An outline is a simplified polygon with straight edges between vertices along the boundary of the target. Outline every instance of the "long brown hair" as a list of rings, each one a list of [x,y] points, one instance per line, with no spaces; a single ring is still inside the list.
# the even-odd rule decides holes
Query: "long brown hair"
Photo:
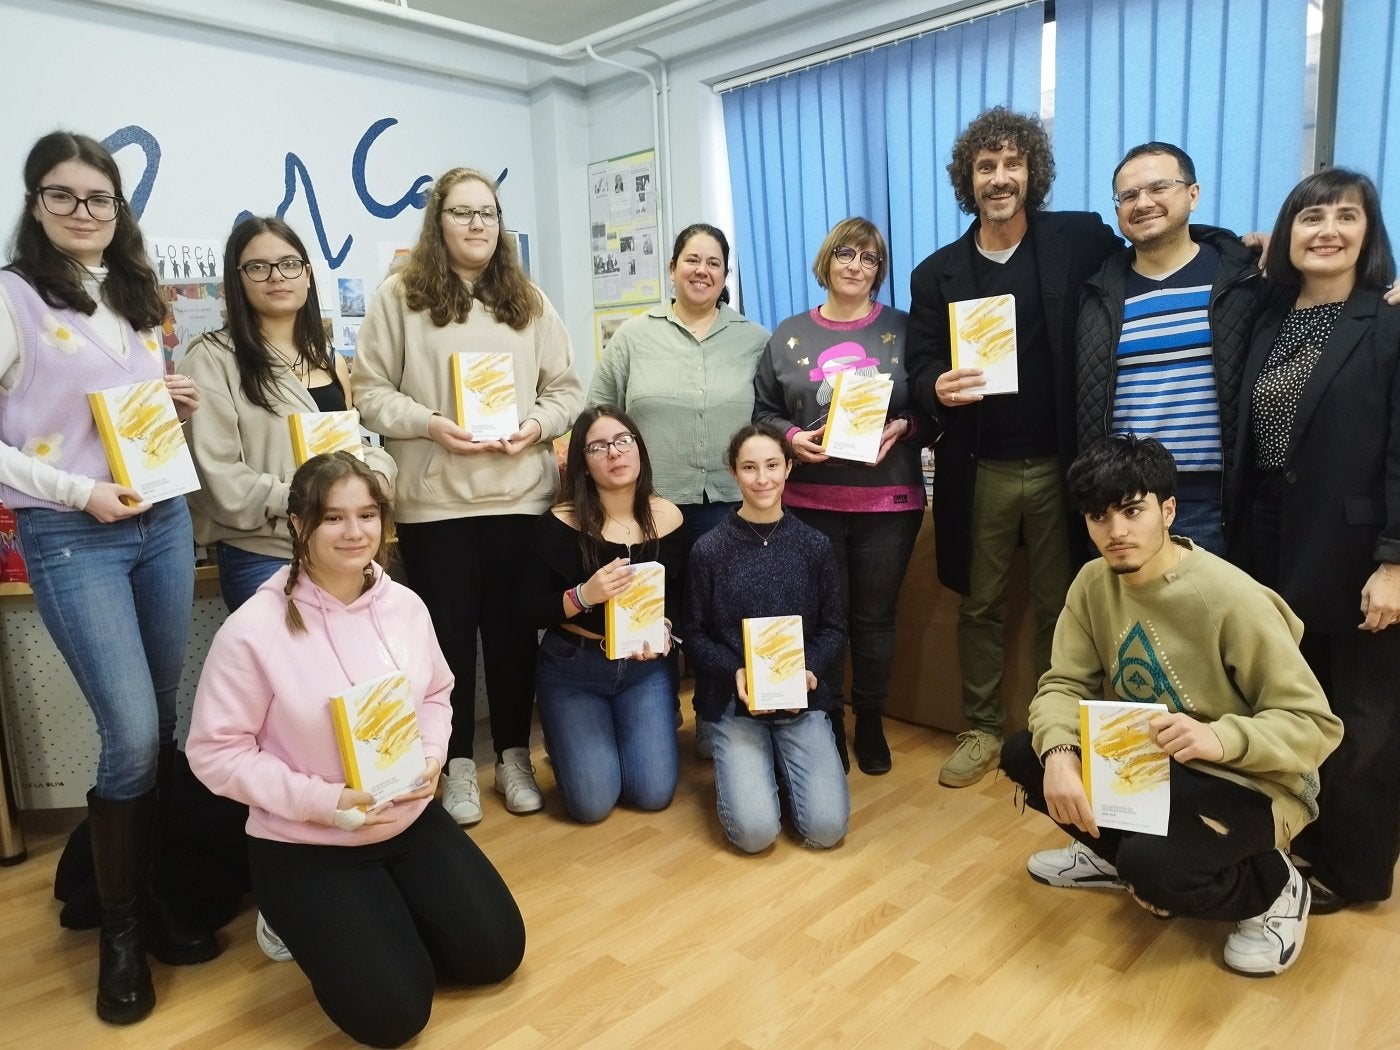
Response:
[[[450,267],[442,232],[443,200],[455,185],[473,179],[491,189],[498,215],[503,215],[495,183],[482,173],[472,168],[459,167],[448,170],[435,182],[428,199],[420,235],[401,272],[405,303],[410,310],[427,312],[436,327],[465,322],[476,299],[488,308],[494,319],[520,332],[543,313],[543,299],[521,266],[513,240],[501,226],[495,252],[470,289]]]
[[[69,309],[91,316],[97,305],[85,287],[87,269],[52,244],[33,211],[39,204],[39,188],[44,177],[57,166],[67,161],[78,161],[98,170],[110,181],[118,203],[113,239],[102,254],[109,274],[103,284],[103,298],[111,309],[139,331],[160,325],[166,313],[153,268],[146,256],[142,234],[123,194],[120,172],[110,152],[99,142],[87,136],[57,130],[40,138],[32,148],[24,165],[25,202],[10,243],[11,267],[28,281],[50,307]]]
[[[308,540],[325,518],[325,504],[331,489],[339,482],[356,478],[363,480],[380,513],[381,527],[380,545],[373,559],[383,565],[387,548],[394,538],[392,503],[379,474],[348,451],[312,456],[295,473],[291,482],[288,499],[289,529],[293,543],[293,552],[284,593],[286,597],[286,625],[291,632],[306,632],[306,627],[293,596],[303,563],[308,561]],[[372,575],[366,566],[366,590],[372,582]],[[292,515],[302,524],[299,529],[289,520]]]
[[[606,517],[596,485],[588,469],[585,447],[589,430],[600,419],[613,419],[634,436],[639,457],[639,473],[635,484],[632,509],[634,518],[642,532],[643,546],[658,540],[651,503],[654,494],[652,469],[645,443],[635,422],[621,409],[606,404],[587,407],[573,424],[557,506],[568,506],[572,511],[585,571],[590,575],[602,566],[601,555],[604,548],[603,528]]]

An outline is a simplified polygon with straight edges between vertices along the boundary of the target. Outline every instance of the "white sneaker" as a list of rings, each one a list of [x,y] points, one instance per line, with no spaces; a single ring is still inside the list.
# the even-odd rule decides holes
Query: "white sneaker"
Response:
[[[265,955],[274,962],[288,962],[293,961],[293,956],[281,939],[268,925],[260,910],[257,915],[255,930],[257,943]]]
[[[1284,889],[1268,910],[1259,915],[1240,921],[1227,939],[1224,948],[1224,962],[1231,969],[1245,975],[1262,976],[1282,973],[1296,961],[1303,946],[1311,901],[1311,892],[1307,881],[1283,852],[1279,851],[1288,865],[1289,877]]]
[[[1065,847],[1037,852],[1031,855],[1027,862],[1027,870],[1034,880],[1050,886],[1122,889],[1124,885],[1115,867],[1073,838]]]
[[[442,777],[442,804],[454,821],[463,826],[476,825],[482,818],[476,765],[473,760],[465,758],[454,758],[449,761],[448,770]]]
[[[507,810],[516,814],[526,814],[538,811],[543,805],[543,798],[535,779],[528,749],[523,747],[505,749],[495,768],[495,790],[504,797]]]

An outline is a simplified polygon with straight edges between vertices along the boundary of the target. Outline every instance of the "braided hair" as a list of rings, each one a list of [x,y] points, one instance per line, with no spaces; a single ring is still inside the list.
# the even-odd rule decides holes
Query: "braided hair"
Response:
[[[381,543],[373,558],[382,564],[387,546],[393,541],[392,503],[382,476],[348,451],[313,456],[297,470],[291,482],[288,501],[288,526],[293,544],[293,552],[284,593],[286,597],[286,625],[292,633],[306,632],[306,626],[293,596],[304,563],[309,561],[309,539],[324,518],[326,502],[332,488],[339,482],[358,478],[365,483],[371,498],[378,506],[382,526]],[[365,566],[365,590],[373,584],[372,569]]]

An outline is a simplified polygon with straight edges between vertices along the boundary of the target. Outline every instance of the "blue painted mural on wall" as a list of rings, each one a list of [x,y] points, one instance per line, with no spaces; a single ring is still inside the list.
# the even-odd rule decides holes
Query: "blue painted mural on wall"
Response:
[[[350,177],[358,199],[371,217],[391,220],[410,207],[421,210],[426,206],[427,192],[433,181],[430,175],[419,175],[401,197],[386,203],[376,198],[367,183],[366,170],[371,150],[386,131],[398,123],[396,118],[384,117],[371,124],[358,141],[352,156]],[[345,260],[353,243],[353,235],[345,235],[337,249],[332,247],[309,169],[297,154],[288,151],[284,163],[284,195],[275,212],[283,218],[297,200],[299,181],[321,252],[330,270],[336,270]],[[110,134],[102,142],[113,154],[127,147],[138,147],[145,156],[145,168],[128,198],[132,212],[139,221],[150,199],[158,177],[162,153],[160,144],[150,131],[138,125],[129,125]],[[503,183],[509,171],[508,167],[501,171],[496,184]],[[254,214],[244,209],[235,218],[235,222]]]

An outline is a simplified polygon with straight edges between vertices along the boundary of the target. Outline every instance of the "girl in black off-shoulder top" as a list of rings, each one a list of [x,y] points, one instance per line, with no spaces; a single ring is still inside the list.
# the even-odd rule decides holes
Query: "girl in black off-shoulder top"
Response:
[[[648,811],[668,806],[678,781],[675,686],[668,659],[671,646],[670,627],[680,607],[680,578],[686,552],[679,509],[652,492],[650,459],[632,420],[619,410],[603,406],[586,409],[574,425],[558,504],[533,522],[519,600],[523,614],[545,631],[537,655],[535,693],[560,796],[571,818],[585,823],[603,820],[620,801]],[[666,639],[657,652],[649,646],[629,659],[611,660],[604,651],[604,603],[627,588],[633,564],[656,561],[665,568]]]

